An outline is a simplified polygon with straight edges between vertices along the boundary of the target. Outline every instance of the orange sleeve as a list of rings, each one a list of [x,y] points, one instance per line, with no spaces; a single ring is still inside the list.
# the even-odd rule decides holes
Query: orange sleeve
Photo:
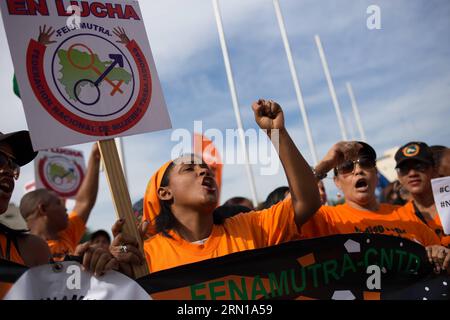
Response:
[[[77,212],[71,212],[69,216],[69,222],[68,226],[63,232],[68,240],[70,241],[74,249],[77,246],[85,232],[86,227],[84,222],[83,221],[76,213]]]
[[[421,227],[422,230],[420,230],[422,235],[423,241],[424,241],[423,245],[424,247],[432,245],[441,245],[441,241],[438,236],[437,236],[433,230],[424,224]]]
[[[243,237],[251,237],[255,244],[255,247],[258,248],[275,245],[284,242],[298,238],[298,232],[294,217],[294,212],[291,197],[274,205],[267,209],[246,213],[233,217],[233,223],[236,234],[236,236]]]
[[[416,234],[416,237],[420,237],[419,241],[421,241],[424,247],[432,245],[440,245],[441,241],[435,232],[433,228],[426,224],[416,216],[414,208],[412,201],[410,201],[403,206],[396,209],[397,213],[402,217],[402,219],[413,226],[411,229],[415,230]]]
[[[450,248],[450,236],[444,236],[442,237],[441,238],[441,245],[446,246],[444,247]]]
[[[321,206],[318,211],[314,215],[314,216],[301,227],[300,231],[300,235],[302,239],[314,238],[336,234],[336,232],[333,232],[333,223],[329,213],[330,209],[326,206]]]

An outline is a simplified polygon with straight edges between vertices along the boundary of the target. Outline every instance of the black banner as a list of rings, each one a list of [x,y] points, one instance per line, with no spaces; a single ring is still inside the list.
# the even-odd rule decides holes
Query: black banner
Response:
[[[436,300],[449,299],[449,276],[445,274],[435,275],[427,258],[424,247],[414,242],[404,239],[390,236],[367,234],[348,234],[291,242],[268,248],[241,252],[217,258],[158,272],[137,280],[141,285],[154,299],[231,300],[260,300],[293,299],[302,300],[321,299],[348,300],[352,299],[369,300],[402,299]]]

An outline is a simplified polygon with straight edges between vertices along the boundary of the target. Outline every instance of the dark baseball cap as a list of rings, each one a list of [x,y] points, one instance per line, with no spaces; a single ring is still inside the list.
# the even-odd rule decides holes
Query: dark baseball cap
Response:
[[[0,144],[6,144],[10,146],[12,150],[12,154],[10,155],[14,157],[16,163],[20,166],[24,166],[30,162],[35,158],[38,153],[34,151],[32,145],[30,136],[28,131],[19,131],[15,132],[4,134],[0,132]]]
[[[422,142],[412,141],[414,142],[410,142],[399,148],[395,155],[396,167],[397,168],[404,162],[408,160],[414,160],[422,162],[430,165],[434,165],[433,154],[432,150],[426,143]]]
[[[366,143],[361,141],[358,141],[356,142],[362,145],[362,149],[359,150],[359,155],[362,156],[362,155],[369,156],[371,159],[376,160],[377,156],[375,150],[370,145]]]

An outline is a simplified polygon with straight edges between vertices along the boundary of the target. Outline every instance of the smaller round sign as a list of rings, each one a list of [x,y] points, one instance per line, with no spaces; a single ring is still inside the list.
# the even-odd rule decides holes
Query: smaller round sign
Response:
[[[46,188],[55,192],[62,197],[71,197],[75,195],[80,187],[83,177],[83,170],[79,164],[74,161],[61,156],[43,157],[39,162],[39,175],[42,182]]]

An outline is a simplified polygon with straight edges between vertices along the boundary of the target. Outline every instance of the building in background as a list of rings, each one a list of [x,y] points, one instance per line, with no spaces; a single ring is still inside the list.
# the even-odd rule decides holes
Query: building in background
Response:
[[[377,167],[380,173],[390,182],[394,182],[397,178],[397,174],[395,169],[396,163],[394,157],[395,154],[399,147],[394,147],[390,149],[389,149],[384,152],[382,156],[377,159]]]

